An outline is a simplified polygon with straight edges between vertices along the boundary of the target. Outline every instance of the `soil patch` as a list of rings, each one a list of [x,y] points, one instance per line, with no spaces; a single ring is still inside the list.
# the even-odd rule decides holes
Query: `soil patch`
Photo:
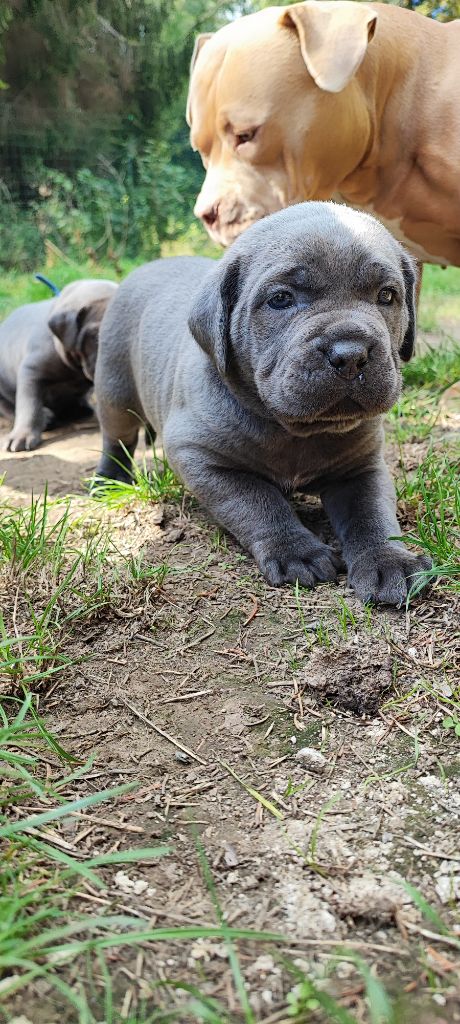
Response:
[[[116,607],[95,616],[76,633],[67,653],[80,662],[66,671],[41,699],[41,710],[64,746],[82,759],[95,754],[85,792],[135,778],[141,784],[105,812],[66,820],[59,833],[80,857],[138,845],[169,843],[169,856],[131,869],[105,871],[107,890],[100,896],[84,881],[73,905],[135,914],[144,925],[216,924],[215,906],[202,864],[204,854],[228,925],[280,933],[288,942],[286,949],[247,942],[238,945],[243,975],[256,1021],[286,1022],[281,1009],[296,983],[295,968],[320,981],[338,945],[360,953],[391,989],[403,994],[403,1020],[437,1024],[460,1021],[455,952],[425,919],[403,880],[417,888],[451,928],[456,926],[453,894],[459,881],[460,764],[455,736],[444,728],[442,698],[455,684],[458,653],[451,641],[458,624],[458,599],[437,589],[408,611],[363,609],[342,578],[338,586],[322,586],[298,598],[291,588],[270,590],[247,555],[210,523],[194,501],[185,499],[182,505],[138,506],[109,514],[117,549],[169,568],[160,587],[124,593]],[[166,977],[196,985],[208,996],[222,1000],[237,1020],[242,1019],[223,942],[205,939],[147,943],[139,956],[115,950],[111,964],[126,1009],[133,1014],[147,994],[156,1008],[179,1009],[186,997],[180,990],[163,988]],[[62,431],[35,455],[3,456],[7,497],[16,504],[48,483],[51,494],[79,492],[75,508],[87,508],[82,480],[94,466],[100,436],[87,425],[77,435]],[[11,1009],[38,1024],[55,1024],[65,1012],[48,986],[40,980]],[[343,1005],[367,1020],[362,987],[352,963],[342,963],[327,985]],[[329,528],[317,503],[301,502],[302,517],[317,534],[328,538]],[[301,746],[317,748],[326,758],[322,772],[294,756]],[[65,981],[77,987],[81,963],[65,965]],[[95,973],[95,1000],[103,997],[104,977]],[[344,626],[342,598],[351,613]],[[82,793],[82,780],[74,782],[74,793]],[[248,788],[266,798],[269,809]]]
[[[365,650],[351,649],[332,653],[313,651],[308,666],[305,678],[306,689],[312,691],[334,707],[361,717],[373,717],[377,715],[384,696],[389,694],[392,684],[392,662],[388,652],[387,644],[382,640],[377,641],[371,636]]]

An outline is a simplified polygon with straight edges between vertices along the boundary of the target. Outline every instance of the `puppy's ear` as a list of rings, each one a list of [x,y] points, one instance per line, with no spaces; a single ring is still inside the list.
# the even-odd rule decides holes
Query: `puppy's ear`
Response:
[[[188,326],[195,340],[214,362],[220,374],[224,375],[227,367],[230,338],[230,324],[232,311],[238,296],[239,263],[235,260],[228,262],[224,258],[219,266],[206,277],[192,307],[188,320]]]
[[[400,350],[400,356],[402,360],[406,362],[410,360],[414,350],[416,334],[416,295],[417,273],[417,264],[407,254],[403,254],[402,259],[402,268],[405,284],[405,298],[408,315],[408,325]]]
[[[70,353],[75,347],[79,332],[84,321],[87,311],[86,306],[77,311],[69,310],[59,311],[53,314],[48,322],[48,325],[53,334],[60,340],[66,352]]]
[[[95,373],[98,348],[100,323],[92,320],[85,324],[78,337],[78,347],[82,370],[87,379],[93,382]]]
[[[198,57],[201,50],[205,43],[212,37],[213,33],[201,33],[196,38],[190,64],[190,76],[191,76]],[[187,123],[191,128],[191,90],[189,90],[186,106],[186,119]]]
[[[354,3],[341,0],[307,0],[288,7],[280,17],[280,24],[297,32],[302,56],[308,71],[318,87],[328,92],[337,93],[344,89],[358,69],[365,55],[368,44],[373,38],[378,17],[374,10],[362,3]]]

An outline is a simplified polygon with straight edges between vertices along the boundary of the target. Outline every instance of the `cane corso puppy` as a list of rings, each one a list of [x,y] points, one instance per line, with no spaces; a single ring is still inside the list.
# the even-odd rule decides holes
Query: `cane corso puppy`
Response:
[[[167,459],[189,489],[253,556],[266,579],[272,586],[296,581],[307,587],[337,578],[338,555],[303,526],[287,502],[290,491],[318,492],[341,545],[350,583],[361,599],[400,605],[417,573],[429,567],[429,559],[408,551],[400,541],[394,487],[384,461],[382,415],[396,402],[401,389],[400,360],[410,359],[414,342],[414,267],[401,245],[372,217],[332,203],[311,202],[280,211],[249,227],[217,264],[204,258],[183,257],[146,264],[126,278],[103,319],[96,375],[96,390],[103,433],[103,452],[98,475],[126,479],[142,419],[161,436]]]
[[[58,298],[25,305],[14,311],[0,326],[0,412],[8,418],[14,416],[14,426],[6,441],[6,446],[10,451],[32,450],[39,446],[43,430],[63,421],[77,419],[92,412],[84,399],[92,387],[97,350],[99,325],[109,300],[118,286],[112,282],[104,280],[81,280],[66,286]]]

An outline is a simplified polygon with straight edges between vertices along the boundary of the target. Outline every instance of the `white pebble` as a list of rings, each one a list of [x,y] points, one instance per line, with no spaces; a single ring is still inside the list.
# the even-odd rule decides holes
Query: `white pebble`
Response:
[[[296,760],[302,761],[307,766],[318,771],[323,771],[327,768],[328,762],[326,757],[318,749],[307,747],[303,747],[296,752]]]

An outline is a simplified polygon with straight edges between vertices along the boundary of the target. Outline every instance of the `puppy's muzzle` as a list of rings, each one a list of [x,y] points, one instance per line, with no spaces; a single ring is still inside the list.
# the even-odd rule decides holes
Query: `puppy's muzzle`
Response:
[[[341,378],[347,380],[354,380],[360,376],[368,360],[371,343],[360,340],[339,340],[332,342],[330,346],[325,350],[325,355],[327,360]]]

